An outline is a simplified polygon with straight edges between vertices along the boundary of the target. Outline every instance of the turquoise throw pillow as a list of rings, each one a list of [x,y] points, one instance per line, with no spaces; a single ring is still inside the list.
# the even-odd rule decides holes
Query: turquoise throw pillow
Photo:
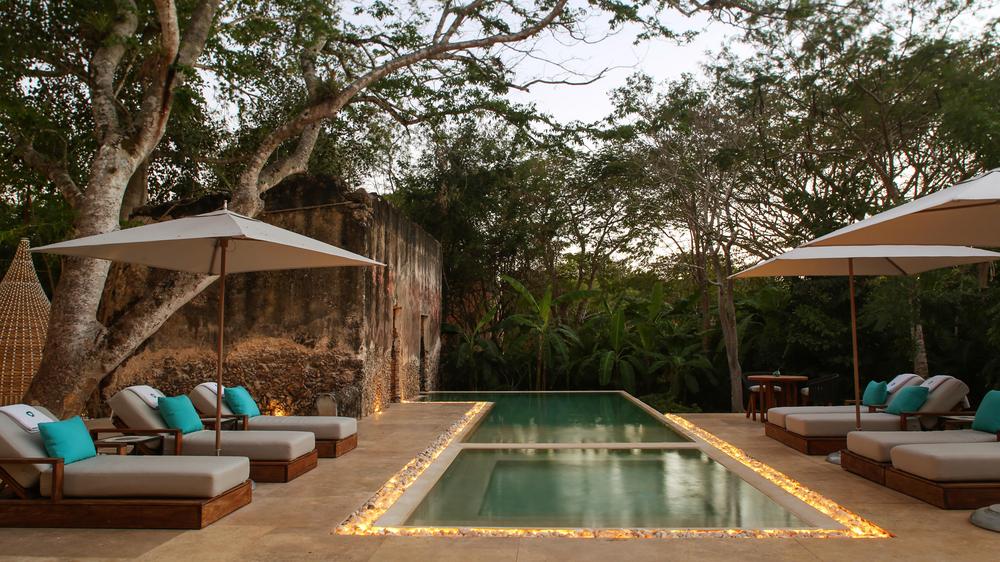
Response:
[[[929,393],[929,388],[921,386],[910,386],[902,389],[897,392],[891,404],[886,408],[885,412],[888,413],[898,415],[905,412],[917,412],[927,400]]]
[[[976,412],[972,429],[992,433],[1000,432],[1000,391],[996,390],[991,390],[985,396]]]
[[[870,406],[880,406],[886,404],[888,396],[887,383],[885,382],[870,381],[863,394],[862,401],[863,405]]]
[[[262,415],[256,403],[248,391],[242,386],[236,387],[227,387],[224,392],[223,399],[228,407],[237,415],[246,415],[250,418]]]
[[[97,455],[96,449],[82,418],[76,416],[64,421],[39,423],[38,428],[48,455],[52,457],[64,458],[64,464],[69,464],[92,457]]]
[[[204,426],[197,411],[188,397],[184,395],[170,397],[158,397],[158,409],[164,421],[169,428],[181,430],[185,434],[197,431],[203,430]]]

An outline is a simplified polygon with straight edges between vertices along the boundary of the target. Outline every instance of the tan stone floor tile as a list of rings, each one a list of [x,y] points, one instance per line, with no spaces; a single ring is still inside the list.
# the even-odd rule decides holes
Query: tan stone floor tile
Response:
[[[127,559],[137,557],[162,545],[183,533],[175,530],[56,529],[0,529],[0,557],[49,557],[96,558],[100,559],[121,558]]]
[[[674,560],[695,560],[699,561],[720,560],[744,562],[803,561],[818,560],[811,552],[791,539],[720,539],[699,538],[695,539],[650,539],[613,541],[609,540],[549,539],[521,539],[517,562],[565,561],[596,562],[632,562]]]
[[[360,499],[355,495],[344,496],[298,497],[291,499],[283,497],[273,497],[263,498],[219,521],[210,528],[232,526],[261,526],[332,529],[362,504],[365,498]]]
[[[271,531],[243,549],[243,560],[250,562],[260,561],[305,560],[334,560],[342,562],[367,561],[383,543],[384,537],[369,537],[341,536],[319,532],[311,528],[282,528]]]
[[[394,537],[386,537],[381,545],[370,559],[372,561],[415,561],[432,560],[436,562],[458,562],[477,561],[490,562],[496,561],[515,562],[518,558],[518,546],[520,539],[486,538],[482,537],[456,538]]]
[[[224,526],[217,524],[204,529],[195,531],[187,531],[165,544],[146,553],[140,560],[149,561],[183,560],[187,562],[206,560],[216,561],[235,560],[242,560],[242,546],[258,542],[262,536],[271,531],[274,527],[262,526]]]

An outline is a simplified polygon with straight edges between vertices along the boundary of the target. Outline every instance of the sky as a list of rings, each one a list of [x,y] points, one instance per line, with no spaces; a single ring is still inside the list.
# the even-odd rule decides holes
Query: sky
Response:
[[[541,110],[563,123],[579,120],[589,122],[605,118],[612,108],[609,92],[625,84],[629,76],[637,72],[646,73],[659,82],[680,77],[684,73],[699,73],[700,65],[711,60],[713,53],[719,52],[730,38],[736,37],[739,32],[735,27],[716,21],[710,21],[704,13],[688,18],[677,12],[666,10],[661,18],[677,32],[691,30],[699,32],[693,41],[683,44],[663,39],[634,42],[640,27],[632,25],[610,36],[606,21],[608,15],[595,15],[584,24],[587,38],[606,38],[594,43],[568,43],[549,34],[540,36],[535,46],[541,57],[561,62],[574,71],[593,77],[604,68],[611,69],[603,78],[591,84],[578,86],[558,85],[535,85],[527,92],[515,91],[508,96],[517,102],[534,104]],[[984,2],[973,11],[967,12],[951,22],[950,27],[959,34],[981,32],[988,22],[1000,17],[1000,1]],[[534,60],[525,60],[516,67],[521,82],[536,78],[568,78],[558,66]],[[737,42],[731,46],[738,54],[751,54],[751,47]],[[582,5],[582,0],[570,0],[571,7]]]
[[[536,46],[539,56],[556,61],[584,76],[571,76],[556,65],[529,59],[520,63],[517,68],[519,80],[525,82],[534,78],[583,80],[596,75],[604,68],[610,69],[602,78],[589,85],[555,85],[539,84],[531,87],[528,92],[515,91],[508,95],[512,100],[522,103],[534,103],[538,109],[564,123],[575,121],[596,121],[608,115],[613,107],[609,95],[611,91],[625,84],[628,77],[638,72],[647,73],[658,82],[679,77],[685,73],[699,73],[699,65],[711,59],[711,52],[718,52],[730,36],[736,33],[735,28],[716,22],[709,22],[705,16],[686,18],[678,14],[667,18],[675,31],[696,30],[698,34],[693,41],[680,44],[676,41],[662,39],[648,40],[635,44],[636,35],[641,31],[636,24],[609,35],[607,24],[600,18],[591,19],[586,26],[588,37],[605,38],[595,43],[578,42],[571,44],[550,35],[541,37]]]

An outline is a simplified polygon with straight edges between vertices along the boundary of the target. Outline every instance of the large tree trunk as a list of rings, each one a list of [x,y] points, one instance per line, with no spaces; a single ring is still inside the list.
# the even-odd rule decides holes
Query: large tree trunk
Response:
[[[728,370],[730,375],[731,395],[731,411],[740,413],[744,410],[743,395],[742,370],[739,359],[739,344],[733,292],[733,282],[728,277],[728,268],[723,267],[719,260],[715,259],[716,280],[718,288],[718,305],[720,325],[726,350]]]
[[[148,202],[148,182],[149,160],[147,157],[140,165],[130,179],[127,185],[124,195],[119,215],[119,220],[123,222],[127,221],[134,210],[144,205]]]
[[[51,305],[47,339],[39,369],[26,394],[25,402],[45,405],[59,416],[81,412],[103,375],[95,362],[94,349],[104,332],[104,327],[97,321],[96,314],[109,266],[109,262],[82,258],[64,258],[60,278]]]

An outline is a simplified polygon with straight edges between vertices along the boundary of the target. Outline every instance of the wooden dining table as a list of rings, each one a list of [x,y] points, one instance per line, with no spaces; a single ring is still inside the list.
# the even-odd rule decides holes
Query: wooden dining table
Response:
[[[769,374],[767,375],[748,375],[746,379],[752,383],[760,385],[761,409],[761,419],[762,423],[767,421],[767,410],[776,405],[775,387],[780,385],[784,405],[799,406],[800,384],[808,381],[809,377],[802,375],[781,375]]]

